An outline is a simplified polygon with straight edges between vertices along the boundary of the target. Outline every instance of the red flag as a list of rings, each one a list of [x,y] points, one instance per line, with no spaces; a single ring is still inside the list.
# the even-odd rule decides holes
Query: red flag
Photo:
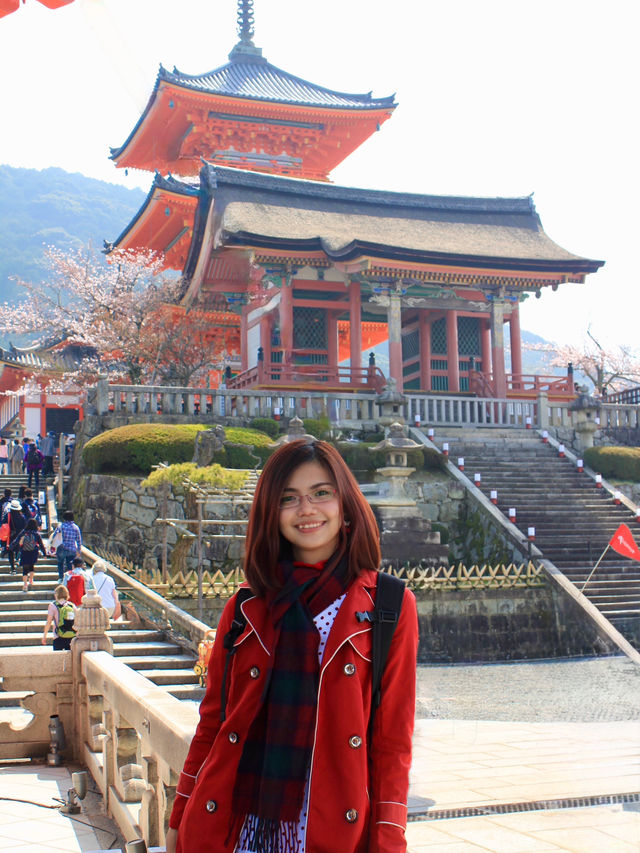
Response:
[[[616,552],[628,558],[635,560],[640,561],[640,551],[634,539],[630,530],[625,524],[621,524],[612,537],[609,544]]]

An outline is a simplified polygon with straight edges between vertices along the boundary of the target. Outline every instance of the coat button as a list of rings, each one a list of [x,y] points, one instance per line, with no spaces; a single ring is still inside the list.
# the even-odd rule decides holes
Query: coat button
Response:
[[[217,809],[217,804],[214,800],[210,800],[206,802],[205,808],[208,813],[214,813]]]
[[[344,667],[344,673],[349,676],[353,675],[355,673],[356,669],[355,665],[352,663],[347,663]]]
[[[238,742],[238,734],[235,732],[230,732],[228,736],[228,739],[230,743],[234,744]]]
[[[359,735],[354,735],[349,738],[349,743],[350,747],[356,749],[362,746],[362,739]]]
[[[356,822],[358,818],[358,814],[357,810],[353,809],[349,809],[345,814],[345,818],[347,822],[352,823]]]
[[[256,679],[258,678],[260,674],[260,669],[256,666],[251,667],[251,668],[249,673],[251,678]]]

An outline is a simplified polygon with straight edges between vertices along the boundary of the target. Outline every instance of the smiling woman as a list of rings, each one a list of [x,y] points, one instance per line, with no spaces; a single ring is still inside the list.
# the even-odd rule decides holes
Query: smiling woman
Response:
[[[376,519],[346,464],[332,446],[317,440],[298,440],[282,446],[266,463],[255,492],[245,545],[245,573],[250,587],[238,605],[234,596],[223,612],[209,666],[207,692],[200,708],[200,720],[180,779],[167,837],[167,853],[335,853],[338,836],[341,853],[405,852],[406,807],[414,714],[417,618],[414,594],[405,590],[381,685],[381,702],[372,724],[372,622],[357,618],[369,612],[376,599],[380,550]],[[229,630],[234,620],[242,632],[233,637]]]

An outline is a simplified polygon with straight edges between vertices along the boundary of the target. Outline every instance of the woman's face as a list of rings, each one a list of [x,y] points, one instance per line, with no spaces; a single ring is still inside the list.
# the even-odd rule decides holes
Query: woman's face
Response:
[[[336,486],[328,470],[317,461],[304,463],[294,470],[286,484],[281,501],[279,524],[280,533],[291,543],[295,561],[313,564],[327,560],[336,549],[342,521],[342,515],[339,496],[335,494],[319,503],[308,501],[308,495],[325,498],[335,490]],[[296,504],[296,498],[302,498],[298,505],[287,505],[288,500]]]

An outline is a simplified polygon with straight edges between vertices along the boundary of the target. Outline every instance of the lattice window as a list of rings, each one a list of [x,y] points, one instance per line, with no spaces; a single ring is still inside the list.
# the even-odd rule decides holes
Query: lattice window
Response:
[[[448,391],[449,386],[448,383],[448,376],[439,376],[435,375],[437,376],[432,376],[431,383],[431,390],[436,391]]]
[[[458,339],[458,351],[460,355],[468,355],[479,356],[481,352],[480,347],[480,341],[479,322],[478,318],[472,317],[457,317]]]
[[[328,336],[326,318],[326,312],[315,308],[299,307],[293,307],[293,345],[295,349],[326,350],[328,346]]]
[[[402,356],[404,361],[409,361],[419,356],[420,350],[419,332],[417,329],[402,335]]]
[[[444,317],[434,321],[431,323],[431,352],[434,354],[443,355],[447,355],[447,345],[446,326]]]

